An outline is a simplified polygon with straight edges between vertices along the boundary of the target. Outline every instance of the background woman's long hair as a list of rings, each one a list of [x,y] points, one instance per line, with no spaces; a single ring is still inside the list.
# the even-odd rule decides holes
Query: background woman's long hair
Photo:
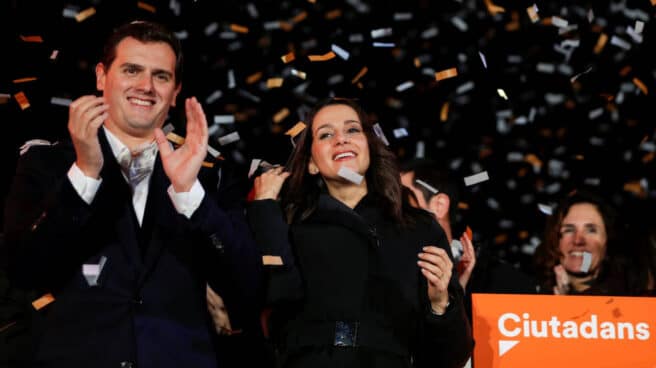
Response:
[[[344,105],[353,109],[357,114],[360,120],[367,139],[370,155],[370,165],[366,173],[366,178],[369,194],[373,194],[382,206],[386,214],[398,223],[404,223],[402,193],[398,165],[396,157],[375,134],[372,123],[365,112],[355,101],[349,99],[333,98],[320,103],[314,107],[307,118],[307,127],[300,135],[287,168],[291,173],[282,192],[282,205],[285,210],[288,222],[303,220],[307,218],[316,208],[319,195],[326,185],[320,175],[309,175],[308,168],[311,156],[311,149],[313,140],[312,127],[312,122],[317,113],[324,107],[332,105]]]

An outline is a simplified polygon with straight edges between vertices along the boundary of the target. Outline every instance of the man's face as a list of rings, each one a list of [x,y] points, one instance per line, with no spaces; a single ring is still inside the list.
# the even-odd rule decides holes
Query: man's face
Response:
[[[116,47],[116,57],[109,69],[101,63],[96,66],[97,89],[103,92],[103,96],[109,107],[109,117],[104,123],[109,127],[131,136],[138,137],[147,137],[152,135],[156,127],[161,127],[166,119],[170,107],[175,105],[175,101],[180,89],[180,85],[176,86],[175,69],[176,57],[174,51],[166,42],[154,42],[144,43],[129,37],[122,40]]]

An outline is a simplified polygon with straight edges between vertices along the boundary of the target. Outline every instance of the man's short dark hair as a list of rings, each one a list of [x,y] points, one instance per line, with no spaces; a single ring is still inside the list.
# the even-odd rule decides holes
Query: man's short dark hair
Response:
[[[135,21],[121,25],[115,29],[108,38],[104,46],[103,53],[101,61],[106,69],[109,69],[116,57],[116,47],[125,38],[131,37],[143,43],[163,42],[169,45],[176,56],[175,77],[176,85],[180,84],[182,80],[183,68],[183,60],[182,47],[178,38],[170,31],[162,25],[154,22],[146,21]]]

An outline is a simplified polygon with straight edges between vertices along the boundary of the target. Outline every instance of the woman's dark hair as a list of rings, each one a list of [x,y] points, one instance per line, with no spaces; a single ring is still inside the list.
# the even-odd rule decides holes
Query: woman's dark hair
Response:
[[[563,220],[572,206],[583,203],[593,205],[599,213],[603,221],[607,236],[606,247],[606,254],[600,265],[601,269],[596,281],[603,280],[609,270],[609,259],[616,255],[615,245],[618,237],[617,216],[615,210],[600,197],[592,192],[586,191],[574,191],[562,200],[553,213],[546,221],[543,242],[537,247],[535,255],[536,275],[540,285],[544,292],[551,293],[556,283],[554,268],[560,261],[562,254],[559,248],[560,235],[560,230]]]
[[[312,123],[317,113],[326,106],[343,105],[352,108],[357,114],[361,122],[368,144],[370,156],[370,165],[365,175],[369,194],[375,196],[377,201],[381,204],[385,214],[400,224],[405,223],[403,212],[403,201],[398,164],[396,157],[375,134],[372,123],[365,111],[353,99],[331,98],[320,103],[313,108],[306,119],[307,127],[299,136],[289,164],[287,168],[291,173],[283,189],[282,204],[286,212],[288,222],[306,219],[315,210],[319,196],[325,185],[320,175],[313,176],[308,173],[308,166],[311,156],[311,149],[313,140]]]
[[[148,21],[135,21],[121,25],[115,29],[106,41],[103,50],[101,61],[107,71],[116,57],[116,47],[125,38],[131,37],[143,43],[149,43],[162,42],[168,44],[172,49],[176,56],[175,77],[176,85],[180,84],[182,80],[183,68],[183,60],[182,47],[178,38],[169,30],[160,24]]]

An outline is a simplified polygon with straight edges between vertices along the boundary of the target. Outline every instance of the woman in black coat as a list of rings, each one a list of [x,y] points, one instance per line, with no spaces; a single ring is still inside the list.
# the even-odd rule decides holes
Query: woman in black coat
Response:
[[[371,123],[358,105],[347,99],[330,99],[315,108],[309,119],[310,125],[300,136],[287,171],[280,167],[269,170],[254,180],[254,199],[247,213],[268,272],[267,302],[273,311],[271,321],[273,337],[284,367],[460,367],[467,361],[473,345],[470,328],[462,302],[462,290],[459,286],[444,232],[429,215],[404,203],[395,157],[374,134]]]

